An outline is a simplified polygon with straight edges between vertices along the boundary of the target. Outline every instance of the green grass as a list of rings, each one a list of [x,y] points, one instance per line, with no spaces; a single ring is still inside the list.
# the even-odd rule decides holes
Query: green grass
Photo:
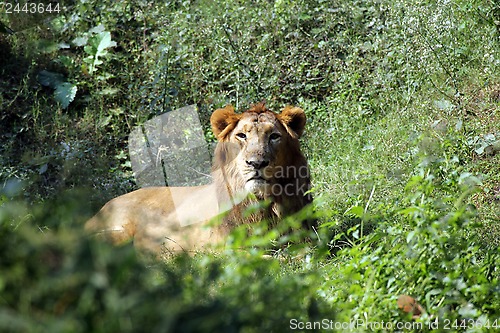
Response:
[[[312,321],[330,319],[340,323],[365,318],[373,322],[411,322],[411,318],[398,310],[396,300],[401,293],[415,296],[427,311],[418,321],[428,327],[434,321],[473,319],[476,326],[499,319],[498,249],[500,245],[500,156],[497,143],[500,137],[499,6],[493,1],[315,1],[193,2],[93,1],[62,1],[63,12],[36,16],[0,13],[0,21],[16,31],[14,35],[0,34],[0,123],[0,251],[0,330],[26,332],[193,331],[289,332],[289,320]],[[182,106],[196,104],[210,140],[208,118],[213,110],[230,102],[241,110],[264,98],[274,110],[293,103],[305,109],[309,121],[302,142],[312,170],[316,210],[321,219],[320,240],[309,249],[279,251],[274,260],[261,259],[265,249],[175,259],[164,263],[143,262],[130,247],[113,248],[82,236],[82,224],[108,199],[136,188],[127,157],[127,136],[137,125],[157,115]],[[118,45],[107,48],[94,72],[88,70],[89,58],[96,52],[75,44],[75,38],[94,37],[100,23]],[[41,85],[37,77],[42,70],[63,74],[65,81],[77,87],[76,97],[64,109],[51,87]]]

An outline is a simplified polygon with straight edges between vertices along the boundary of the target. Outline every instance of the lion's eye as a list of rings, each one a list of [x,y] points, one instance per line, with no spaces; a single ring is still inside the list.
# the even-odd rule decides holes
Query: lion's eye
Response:
[[[272,141],[276,141],[276,140],[280,139],[281,135],[277,133],[272,133],[269,138],[271,142]]]
[[[246,139],[246,134],[242,133],[238,133],[237,132],[236,137],[242,140]]]

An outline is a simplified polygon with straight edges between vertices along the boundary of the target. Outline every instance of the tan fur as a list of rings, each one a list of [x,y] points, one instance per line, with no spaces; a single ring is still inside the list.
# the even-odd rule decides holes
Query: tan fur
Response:
[[[160,187],[144,188],[118,197],[110,201],[92,218],[85,225],[85,230],[101,235],[115,244],[119,244],[132,239],[138,249],[156,253],[170,253],[205,250],[216,245],[223,245],[228,233],[238,225],[253,223],[264,218],[277,219],[297,212],[312,201],[311,197],[307,192],[310,186],[309,172],[306,160],[300,150],[298,138],[302,135],[306,120],[303,110],[299,108],[288,106],[279,114],[272,113],[261,103],[238,115],[230,105],[215,111],[211,117],[212,129],[218,140],[216,148],[212,172],[213,183],[209,185],[190,187]],[[241,214],[249,204],[259,200],[267,200],[272,203],[266,209],[246,216]],[[211,227],[210,221],[216,219],[220,215],[219,226]]]

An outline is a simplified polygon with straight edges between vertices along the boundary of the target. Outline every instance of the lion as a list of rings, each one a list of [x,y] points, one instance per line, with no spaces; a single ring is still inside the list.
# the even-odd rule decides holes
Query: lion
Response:
[[[301,150],[299,140],[304,131],[306,117],[302,108],[287,106],[278,114],[268,109],[264,103],[258,103],[239,115],[231,105],[215,110],[210,119],[212,130],[218,141],[215,150],[211,176],[213,181],[207,185],[188,187],[149,187],[140,189],[113,199],[106,203],[96,215],[86,222],[85,227],[87,231],[101,236],[115,244],[120,244],[132,240],[137,249],[155,254],[166,253],[195,252],[223,246],[230,232],[239,225],[247,225],[267,219],[276,221],[299,211],[313,201],[309,192],[311,186],[308,164]],[[249,214],[245,208],[259,201],[267,201],[269,205],[262,205],[260,209]],[[302,222],[307,229],[313,226],[312,220]],[[213,220],[219,221],[214,226]]]

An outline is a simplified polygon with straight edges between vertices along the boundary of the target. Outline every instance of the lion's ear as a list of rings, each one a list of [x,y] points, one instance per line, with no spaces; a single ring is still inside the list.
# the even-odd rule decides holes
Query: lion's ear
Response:
[[[211,116],[210,120],[213,132],[216,137],[220,140],[224,139],[227,134],[234,129],[241,116],[235,113],[234,107],[231,105],[227,105],[226,107],[215,110]]]
[[[299,138],[303,134],[306,122],[306,118],[305,113],[301,108],[290,106],[286,106],[278,116],[278,118],[282,123],[285,127],[291,136],[295,138]]]

